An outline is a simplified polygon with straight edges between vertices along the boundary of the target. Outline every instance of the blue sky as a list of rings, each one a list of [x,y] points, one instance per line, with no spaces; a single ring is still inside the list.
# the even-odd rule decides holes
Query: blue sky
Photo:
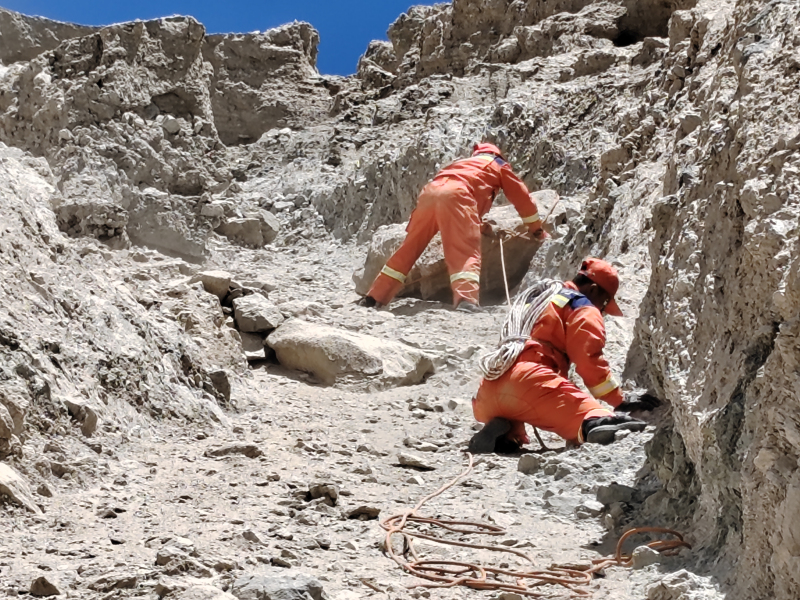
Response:
[[[188,14],[202,22],[210,33],[262,31],[294,20],[309,21],[320,33],[321,40],[318,67],[321,73],[346,75],[354,72],[358,59],[372,39],[386,39],[386,32],[390,24],[412,5],[437,3],[429,0],[290,0],[284,1],[266,0],[0,0],[0,6],[26,14],[88,25],[101,25],[137,19],[148,19],[175,14]]]

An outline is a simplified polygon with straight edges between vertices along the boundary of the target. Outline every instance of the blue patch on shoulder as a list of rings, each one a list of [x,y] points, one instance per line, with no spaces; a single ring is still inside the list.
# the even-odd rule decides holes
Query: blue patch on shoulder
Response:
[[[561,290],[560,294],[570,299],[568,304],[574,309],[577,309],[583,307],[589,306],[593,306],[590,300],[580,293],[574,290],[566,289],[566,288]]]

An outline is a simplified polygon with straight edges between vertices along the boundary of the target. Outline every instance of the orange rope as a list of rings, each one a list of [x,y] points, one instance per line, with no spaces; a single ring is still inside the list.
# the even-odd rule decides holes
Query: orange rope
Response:
[[[581,566],[554,565],[545,570],[530,570],[516,571],[460,561],[422,559],[417,553],[413,544],[415,538],[450,545],[513,554],[534,566],[533,560],[523,552],[503,546],[471,543],[443,538],[406,527],[411,524],[423,524],[463,535],[481,534],[494,536],[505,535],[505,529],[487,523],[438,519],[419,516],[418,512],[425,503],[445,492],[471,473],[474,463],[472,454],[468,454],[469,464],[456,478],[422,499],[411,509],[384,519],[380,525],[385,531],[385,551],[404,571],[428,582],[415,584],[408,587],[445,588],[463,586],[481,590],[507,591],[530,597],[540,597],[545,595],[531,589],[545,585],[558,585],[578,596],[589,596],[589,591],[576,586],[585,586],[591,583],[594,574],[607,567],[617,565],[627,567],[632,565],[632,557],[623,553],[623,544],[634,535],[645,533],[661,533],[675,536],[677,540],[656,540],[646,545],[665,554],[673,554],[681,547],[691,548],[680,533],[670,529],[650,527],[631,529],[620,538],[614,556],[593,560],[591,565]],[[401,537],[404,550],[399,554],[392,543],[395,536]]]

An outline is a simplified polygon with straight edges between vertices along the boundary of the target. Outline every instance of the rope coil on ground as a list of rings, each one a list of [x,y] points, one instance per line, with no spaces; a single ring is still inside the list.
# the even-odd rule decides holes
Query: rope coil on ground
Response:
[[[529,597],[540,597],[546,594],[532,589],[546,585],[557,585],[578,596],[589,596],[589,591],[580,587],[591,583],[594,574],[609,566],[631,566],[633,557],[623,554],[623,544],[634,535],[644,533],[660,533],[675,536],[676,540],[656,540],[646,545],[660,552],[671,553],[682,547],[691,548],[680,533],[670,529],[649,527],[631,529],[620,538],[614,556],[594,560],[590,566],[554,565],[544,570],[526,570],[518,571],[461,561],[421,558],[414,547],[414,539],[426,540],[446,545],[486,550],[515,555],[534,567],[533,561],[527,554],[509,547],[486,544],[477,544],[440,537],[409,528],[413,524],[422,524],[440,528],[462,536],[480,534],[498,536],[506,533],[504,528],[492,524],[469,521],[439,519],[420,516],[417,512],[429,501],[454,486],[471,473],[474,464],[472,455],[468,453],[469,463],[462,473],[436,491],[424,497],[411,509],[384,519],[380,525],[386,532],[384,543],[387,554],[405,571],[428,582],[412,584],[408,587],[446,588],[464,586],[474,589],[512,592]],[[402,551],[395,550],[394,539],[397,535],[402,541]]]
[[[525,345],[536,322],[550,303],[555,295],[561,291],[563,283],[557,280],[545,279],[538,282],[518,294],[510,308],[501,330],[501,337],[498,348],[483,355],[479,359],[478,364],[484,378],[488,380],[496,380],[511,368],[523,350]]]

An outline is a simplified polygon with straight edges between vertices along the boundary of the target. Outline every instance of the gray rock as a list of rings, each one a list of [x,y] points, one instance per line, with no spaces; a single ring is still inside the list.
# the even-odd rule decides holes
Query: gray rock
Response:
[[[367,379],[380,384],[384,387],[417,384],[428,374],[433,372],[433,362],[426,354],[398,342],[383,340],[375,337],[306,322],[298,319],[291,319],[269,336],[267,342],[276,352],[279,362],[286,367],[309,372],[328,386],[338,382],[354,382]]]
[[[597,501],[606,506],[610,505],[617,502],[630,503],[632,500],[636,491],[634,488],[616,483],[610,483],[612,484],[600,486],[597,491]]]
[[[236,323],[240,330],[247,333],[265,333],[273,330],[284,322],[284,318],[281,312],[270,300],[259,294],[251,294],[251,295],[238,298],[233,301],[233,305]]]
[[[13,502],[36,514],[41,514],[41,511],[35,502],[29,487],[25,481],[13,468],[6,464],[0,462],[0,495],[4,494]]]
[[[64,399],[64,403],[67,408],[70,415],[77,421],[81,423],[81,430],[83,435],[87,437],[91,437],[97,429],[98,423],[98,419],[97,410],[89,404],[83,400],[77,401],[69,399]]]
[[[400,465],[412,467],[424,470],[435,470],[434,466],[422,458],[413,454],[406,452],[400,452],[397,456],[398,462]]]
[[[329,505],[334,506],[337,504],[340,493],[339,487],[335,484],[329,483],[321,483],[319,484],[315,484],[309,487],[309,496],[313,499],[324,498]]]
[[[264,336],[260,334],[238,332],[242,345],[242,350],[248,360],[260,360],[266,358],[265,344],[266,340]]]
[[[542,465],[542,460],[538,455],[532,454],[526,454],[521,456],[518,462],[517,469],[520,472],[528,475],[533,474],[539,471]]]
[[[207,292],[212,294],[223,300],[228,293],[232,278],[230,273],[223,271],[204,271],[191,278],[190,283],[202,282],[203,287]]]
[[[236,600],[236,597],[229,593],[223,591],[210,585],[194,585],[181,591],[179,591],[171,597],[177,600]]]
[[[62,593],[58,587],[44,576],[41,576],[34,580],[31,584],[29,592],[32,596],[42,597],[57,596]]]
[[[208,449],[204,454],[204,456],[218,458],[233,455],[241,455],[250,458],[256,458],[264,454],[258,445],[250,443],[233,443],[218,448]]]
[[[576,516],[581,514],[586,515],[582,518],[596,517],[603,513],[604,507],[600,502],[593,500],[585,500],[575,508]]]
[[[292,575],[280,576],[244,575],[236,579],[232,585],[231,592],[238,600],[323,600],[327,598],[322,585],[318,580],[303,573],[297,573]]]

